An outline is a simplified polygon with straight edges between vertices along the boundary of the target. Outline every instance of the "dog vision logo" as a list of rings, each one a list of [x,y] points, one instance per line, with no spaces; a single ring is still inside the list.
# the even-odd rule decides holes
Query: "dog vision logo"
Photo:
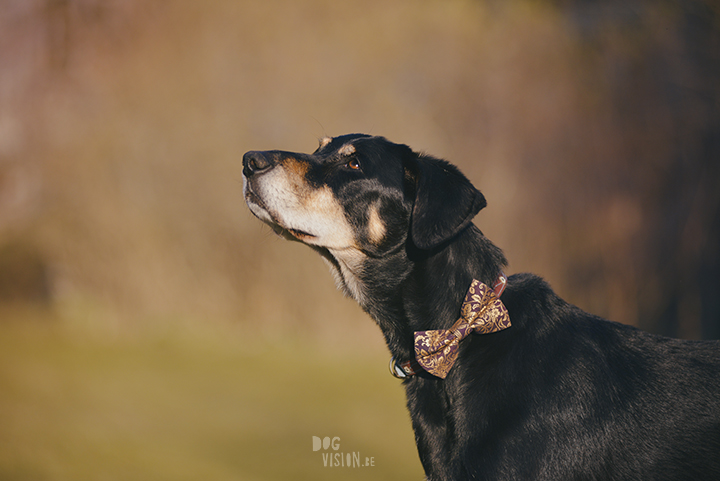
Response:
[[[316,436],[312,436],[313,452],[322,451],[322,459],[324,467],[345,467],[354,468],[375,466],[374,461],[374,457],[366,457],[362,458],[359,452],[339,452],[340,448],[340,437],[334,437],[332,438],[328,437],[320,438]]]

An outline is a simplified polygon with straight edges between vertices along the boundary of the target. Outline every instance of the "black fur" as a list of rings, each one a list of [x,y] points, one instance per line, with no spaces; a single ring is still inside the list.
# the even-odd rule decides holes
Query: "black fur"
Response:
[[[499,479],[566,480],[720,480],[720,342],[693,342],[664,338],[593,316],[561,300],[541,278],[527,273],[511,276],[503,296],[513,327],[495,334],[471,336],[461,342],[458,360],[444,381],[426,373],[403,380],[421,462],[429,480]],[[404,361],[413,357],[413,331],[449,327],[458,317],[460,305],[473,277],[490,286],[506,263],[503,254],[470,221],[485,204],[485,199],[455,166],[381,138],[355,134],[336,138],[311,155],[279,152],[246,154],[244,172],[251,191],[253,178],[290,156],[309,165],[304,181],[310,186],[329,186],[354,229],[363,260],[354,273],[362,287],[361,305],[380,326],[392,355]],[[366,234],[368,205],[380,201],[380,217],[387,228],[382,242],[370,242]],[[346,159],[337,150],[350,143],[355,147],[351,157],[359,162],[360,170],[341,169]],[[339,272],[339,260],[327,249],[315,247]],[[346,273],[338,272],[341,287],[349,282]]]

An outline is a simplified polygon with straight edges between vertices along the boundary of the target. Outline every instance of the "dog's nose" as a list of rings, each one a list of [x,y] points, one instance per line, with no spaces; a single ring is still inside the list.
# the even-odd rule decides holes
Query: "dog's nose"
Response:
[[[253,151],[246,152],[243,157],[243,174],[247,177],[251,176],[269,169],[273,165],[270,157],[267,152]]]

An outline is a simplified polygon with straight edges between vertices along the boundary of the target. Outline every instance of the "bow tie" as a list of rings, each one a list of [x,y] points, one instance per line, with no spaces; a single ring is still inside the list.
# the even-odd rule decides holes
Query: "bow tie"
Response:
[[[511,324],[507,310],[499,298],[505,283],[505,279],[502,275],[498,284],[502,283],[500,290],[496,286],[496,291],[479,281],[473,280],[461,307],[461,317],[448,329],[418,331],[414,332],[414,347],[417,363],[426,371],[440,378],[445,378],[457,359],[459,342],[473,332],[484,334],[492,333],[508,328]],[[413,375],[410,361],[401,365],[391,364],[391,372],[398,377],[406,377],[398,374]]]

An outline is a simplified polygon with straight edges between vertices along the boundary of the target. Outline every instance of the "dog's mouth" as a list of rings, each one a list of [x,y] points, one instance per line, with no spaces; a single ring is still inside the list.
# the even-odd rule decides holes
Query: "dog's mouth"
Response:
[[[286,228],[277,223],[271,223],[267,222],[267,223],[275,233],[287,240],[298,241],[307,241],[311,239],[315,238],[315,236],[301,230],[295,229]]]
[[[259,219],[269,226],[277,235],[287,240],[305,242],[317,237],[302,230],[285,227],[270,211],[260,197],[248,188],[245,194],[246,202],[250,208],[251,212]]]

